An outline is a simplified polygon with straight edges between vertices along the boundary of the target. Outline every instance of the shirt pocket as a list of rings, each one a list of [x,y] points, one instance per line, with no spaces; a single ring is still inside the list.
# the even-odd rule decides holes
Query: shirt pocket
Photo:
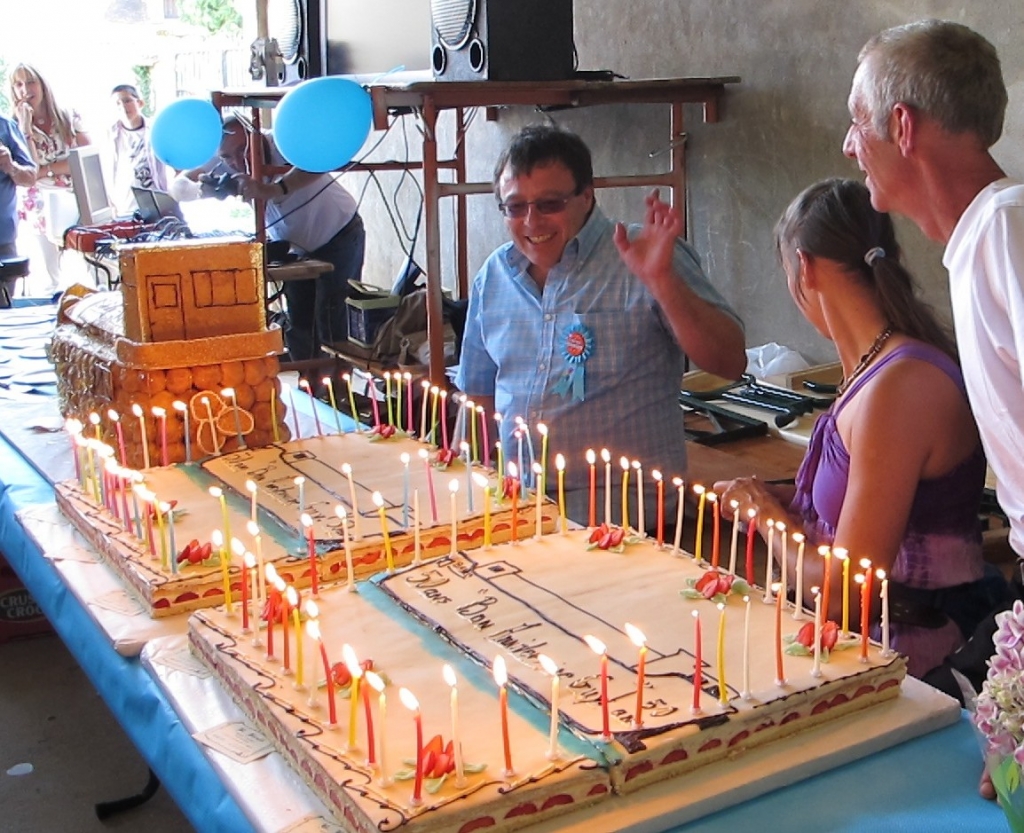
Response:
[[[590,354],[586,363],[586,373],[597,383],[618,383],[642,361],[645,344],[644,329],[653,322],[645,322],[642,316],[628,314],[624,311],[610,312],[593,312],[576,315],[574,324],[590,332],[587,337],[590,347]],[[564,356],[568,331],[568,326],[560,334],[559,352]]]

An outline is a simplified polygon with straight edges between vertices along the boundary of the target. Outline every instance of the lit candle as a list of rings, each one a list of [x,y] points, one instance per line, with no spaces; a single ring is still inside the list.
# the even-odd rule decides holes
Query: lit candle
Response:
[[[596,455],[593,449],[586,450],[586,460],[589,467],[589,490],[588,513],[588,526],[591,528],[596,528]]]
[[[512,504],[511,523],[511,544],[517,543],[518,537],[518,516],[519,486],[518,469],[515,463],[509,461],[508,466],[508,470],[511,481],[511,500]]]
[[[634,716],[634,726],[640,728],[643,724],[643,692],[645,683],[646,643],[646,637],[639,628],[627,622],[625,625],[625,629],[630,639],[638,650],[636,702]]]
[[[438,386],[431,386],[430,390],[431,396],[431,418],[430,441],[436,448],[440,445],[437,434],[438,426],[438,402],[440,390]]]
[[[285,385],[284,387],[288,392],[291,413],[293,417],[294,435],[293,439],[298,440],[302,439],[299,418],[297,409],[295,405],[295,401],[293,391],[291,387]]]
[[[525,467],[524,456],[523,431],[521,427],[515,430],[513,434],[517,444],[517,470],[525,480],[527,471]],[[517,422],[522,423],[522,418],[517,416]]]
[[[746,533],[745,570],[745,577],[749,585],[753,586],[754,582],[754,546],[757,528],[756,519],[756,510],[752,507],[748,509],[748,523]]]
[[[385,548],[386,561],[388,573],[393,573],[395,569],[394,560],[391,542],[385,510],[383,497],[379,491],[372,492],[372,502],[377,506]]]
[[[544,493],[542,489],[538,487],[535,491],[535,538],[539,540],[542,536],[542,527],[543,519],[542,506]],[[541,464],[534,462],[533,469],[535,482],[539,483],[543,479],[544,475]]]
[[[108,409],[108,418],[114,423],[119,452],[119,458],[121,466],[127,466],[127,461],[124,437],[123,428],[120,422],[120,415],[113,409]]]
[[[821,677],[821,645],[822,623],[822,598],[818,587],[812,587],[811,592],[814,599],[814,659],[812,667],[811,676],[815,678]]]
[[[280,610],[282,630],[282,651],[283,675],[292,675],[290,658],[291,652],[291,645],[289,637],[289,622],[290,606],[287,594],[287,587],[284,579],[279,576],[275,580],[275,588],[279,595],[281,606]]]
[[[262,547],[260,530],[257,523],[251,521],[247,523],[247,530],[254,540],[256,555],[259,590],[258,595],[254,590],[254,600],[262,603],[266,598],[266,592]]]
[[[424,464],[428,489],[428,493],[431,509],[432,523],[436,525],[438,521],[438,517],[436,501],[436,496],[432,476],[432,470],[429,459],[429,454],[426,449],[420,449],[418,453]]]
[[[363,679],[360,687],[366,725],[367,745],[367,766],[371,768],[376,768],[376,745],[374,739],[374,726],[372,716],[370,693],[371,686]]]
[[[454,671],[450,665],[446,663],[443,667],[443,676],[445,681],[450,687],[450,708],[452,743],[455,760],[455,787],[462,787],[466,784],[460,734],[457,679]]]
[[[143,501],[142,514],[145,520],[145,539],[148,543],[149,555],[154,559],[158,558],[153,535],[152,524],[152,512],[150,508],[150,502],[156,496],[141,484],[136,484],[133,488],[133,492],[137,497]]]
[[[185,452],[185,464],[192,464],[190,426],[190,422],[188,406],[183,401],[175,401],[171,404],[175,411],[181,414],[183,418],[183,429]],[[121,439],[119,434],[119,440]]]
[[[143,409],[136,403],[131,406],[132,411],[138,420],[140,426],[141,444],[143,456],[143,468],[146,469],[150,468],[150,462],[145,415]],[[211,429],[212,427],[212,416],[211,418]]]
[[[702,667],[703,663],[702,656],[702,639],[700,615],[698,610],[693,610],[692,615],[694,619],[694,653],[693,696],[691,710],[692,714],[701,714]]]
[[[834,547],[832,551],[834,556],[842,564],[842,615],[841,620],[842,638],[847,638],[849,634],[849,619],[850,559],[846,548]]]
[[[681,550],[681,538],[683,530],[684,510],[684,496],[685,484],[683,479],[679,477],[674,477],[672,482],[676,489],[677,493],[676,524],[674,536],[673,551],[674,555],[679,555]]]
[[[764,586],[765,590],[763,600],[765,604],[771,604],[774,600],[772,592],[773,559],[774,539],[774,531],[775,521],[769,518],[766,523],[768,530],[768,545]]]
[[[717,605],[720,614],[719,621],[717,649],[719,703],[724,707],[728,704],[728,695],[725,668],[725,607],[724,602]]]
[[[160,543],[160,562],[163,569],[169,569],[168,550],[168,545],[163,513],[161,509],[162,503],[150,491],[151,500],[150,502],[154,512],[158,527]]]
[[[403,528],[409,530],[409,516],[410,506],[409,502],[410,482],[410,462],[411,458],[408,453],[404,452],[400,455],[400,460],[403,466]]]
[[[587,644],[600,658],[600,701],[602,712],[602,739],[606,742],[610,742],[612,738],[609,723],[609,705],[607,685],[608,681],[608,658],[605,644],[600,639],[588,634],[582,637]]]
[[[250,479],[251,480],[246,480],[245,486],[251,497],[250,504],[250,521],[254,524],[257,520],[257,497],[258,487],[256,483]]]
[[[539,480],[538,491],[546,493],[547,489],[547,468],[548,446],[548,429],[545,423],[537,423],[537,430],[541,437],[540,479]]]
[[[664,545],[664,484],[662,475],[660,471],[656,469],[652,471],[652,477],[656,484],[656,544],[660,548]]]
[[[443,448],[446,452],[449,448],[447,425],[447,400],[448,394],[447,390],[439,390],[440,404],[440,427]]]
[[[338,504],[335,508],[335,512],[341,523],[346,564],[347,586],[349,592],[355,592],[354,574],[352,560],[351,544],[348,531],[347,514],[344,505]]]
[[[348,484],[353,528],[353,539],[356,541],[361,541],[362,537],[360,521],[360,516],[357,503],[357,496],[354,483],[352,467],[348,462],[342,465],[342,473],[346,476]]]
[[[394,424],[394,405],[391,392],[391,377],[392,375],[390,371],[384,371],[383,376],[385,383],[385,401],[387,405],[388,425],[393,426]]]
[[[699,496],[697,515],[695,542],[695,560],[699,565],[702,561],[702,549],[703,527],[705,503],[707,496],[706,488],[700,484],[696,484],[693,488],[694,493]]]
[[[337,725],[336,704],[333,677],[327,652],[320,633],[319,623],[315,618],[306,622],[307,633],[319,646],[326,682],[329,712],[328,727],[333,727]],[[310,690],[315,690],[315,684]]]
[[[736,575],[738,542],[738,535],[740,519],[738,511],[739,503],[735,500],[730,500],[730,509],[733,516],[733,520],[730,550],[730,556],[728,573]]]
[[[310,405],[315,425],[315,436],[319,437],[323,435],[323,431],[318,414],[318,405],[310,384],[307,379],[301,378],[298,381],[298,385],[308,396],[310,400]],[[230,397],[232,400],[235,414],[236,430],[239,434],[240,445],[244,448],[244,441],[242,441],[238,410],[233,389],[227,389],[221,393],[226,396],[230,392]]]
[[[825,544],[818,547],[818,551],[823,560],[822,610],[823,612],[823,622],[828,621],[830,596],[830,588],[831,580],[830,571],[832,551],[829,545]]]
[[[720,561],[720,537],[721,519],[720,502],[716,493],[712,491],[707,495],[709,501],[712,505],[713,513],[713,528],[712,559],[711,564],[714,569],[718,569]]]
[[[559,681],[558,666],[552,659],[543,654],[538,654],[538,660],[545,672],[552,677],[550,714],[549,745],[546,758],[553,761],[560,759],[560,754],[557,741],[559,720],[558,719]]]
[[[622,469],[621,492],[621,525],[624,531],[630,528],[628,489],[630,466],[630,462],[627,457],[623,456],[619,458]]]
[[[304,667],[303,644],[298,594],[294,587],[288,586],[285,595],[288,606],[291,610],[296,651],[296,671],[295,688],[301,691],[304,687]]]
[[[876,572],[877,577],[880,581],[881,615],[882,656],[886,657],[890,656],[892,652],[890,648],[889,609],[889,582],[885,570],[879,569]]]
[[[229,387],[222,390],[221,395],[230,400],[232,409],[237,438],[240,448],[244,449],[246,446],[242,429],[239,409],[235,389]],[[319,423],[317,420],[318,430],[319,434]],[[314,416],[315,414],[315,402],[314,404]],[[312,394],[310,391],[310,396],[312,400]],[[308,382],[306,386],[308,392]]]
[[[359,690],[362,673],[362,669],[352,646],[346,643],[342,649],[342,657],[351,677],[349,696],[350,700],[350,715],[348,741],[348,747],[350,751],[356,749],[356,734],[358,719]]]
[[[480,472],[474,472],[473,477],[474,482],[482,489],[484,506],[483,511],[484,539],[483,546],[485,550],[491,548],[491,529],[490,486],[488,478]]]
[[[359,416],[355,402],[352,376],[348,373],[344,373],[342,377],[346,384],[351,416],[356,424],[356,431],[361,432],[361,425]]]
[[[786,524],[780,521],[776,521],[776,530],[781,532],[782,550],[781,568],[780,571],[781,595],[783,596],[783,604],[787,604],[788,598],[788,536]]]
[[[402,687],[399,692],[400,698],[406,708],[413,712],[416,741],[416,768],[413,793],[409,804],[419,806],[422,802],[423,756],[422,719],[418,701],[408,689]]]
[[[794,532],[792,536],[793,540],[797,543],[797,554],[795,580],[795,601],[794,606],[793,619],[798,620],[802,620],[804,616],[803,609],[803,582],[804,566],[805,536],[799,532]]]
[[[466,413],[465,419],[469,420],[470,428],[470,432],[471,460],[476,460],[478,457],[478,447],[476,421],[474,418],[476,408],[475,404],[470,400],[465,401]]]
[[[209,426],[213,448],[215,454],[220,452],[220,442],[219,433],[216,422],[213,416],[211,401],[208,396],[203,396],[200,401],[205,407],[207,414],[207,422]]]
[[[864,558],[860,560],[860,566],[864,569],[861,602],[861,648],[860,661],[866,663],[868,659],[869,629],[871,605],[871,597],[873,572],[871,563],[869,559]]]
[[[429,380],[425,379],[421,383],[421,411],[419,435],[420,441],[425,441],[427,436],[427,412],[428,394],[430,391],[430,384]]]
[[[380,786],[387,787],[393,784],[387,765],[386,754],[386,718],[387,706],[384,680],[375,671],[366,671],[365,676],[365,683],[376,691],[378,695],[378,742],[380,775],[379,780]],[[368,688],[364,687],[364,691],[368,694]],[[410,419],[410,431],[411,429],[411,417]]]
[[[749,650],[750,640],[750,618],[751,604],[749,595],[744,595],[743,600],[745,608],[744,623],[743,654],[743,690],[740,695],[745,700],[750,699],[751,695],[749,683],[750,663],[750,654]]]
[[[220,487],[213,486],[208,489],[209,494],[219,501],[221,510],[223,533],[223,541],[229,545],[232,538],[228,508],[225,493]]]
[[[562,453],[556,454],[555,462],[557,473],[557,482],[559,513],[559,527],[561,535],[567,533],[567,523],[565,493],[565,458]]]
[[[459,489],[459,482],[457,478],[452,478],[449,483],[450,499],[450,556],[455,557],[457,553],[458,544],[457,540],[458,524],[457,493]]]
[[[646,537],[645,500],[643,482],[643,471],[641,463],[637,460],[633,460],[632,466],[636,472],[637,506],[638,517],[637,532],[638,536],[642,538]]]
[[[329,401],[334,414],[335,425],[337,434],[342,434],[342,429],[340,421],[340,414],[338,410],[332,379],[329,375],[323,377],[321,381],[328,391]]]
[[[305,536],[307,544],[307,553],[309,562],[311,583],[311,590],[313,597],[318,597],[318,564],[312,518],[309,514],[303,513],[300,518],[301,524],[305,531]]]
[[[605,472],[604,485],[604,523],[611,525],[612,521],[611,514],[612,493],[611,488],[611,457],[608,449],[601,449],[601,456],[604,463]]]
[[[507,680],[507,671],[503,657],[499,655],[495,657],[493,664],[493,677],[499,689],[499,705],[505,765],[503,776],[507,779],[514,775],[511,756],[508,721],[507,692],[506,686]]]
[[[776,666],[776,685],[783,686],[786,682],[784,670],[783,659],[782,624],[783,595],[781,591],[781,585],[777,583],[771,589],[776,593],[775,602],[775,644]]]
[[[418,490],[414,490],[413,496],[414,518],[414,557],[412,562],[413,566],[418,566],[421,561],[421,519],[419,501],[419,494]],[[487,493],[485,489],[485,499]],[[485,540],[486,538],[486,530],[485,532]]]
[[[256,559],[252,553],[247,551],[243,554],[241,588],[242,598],[241,602],[242,608],[242,633],[249,633],[249,615],[250,600],[249,581],[251,576],[252,586],[251,591],[252,603],[256,604],[257,596]]]

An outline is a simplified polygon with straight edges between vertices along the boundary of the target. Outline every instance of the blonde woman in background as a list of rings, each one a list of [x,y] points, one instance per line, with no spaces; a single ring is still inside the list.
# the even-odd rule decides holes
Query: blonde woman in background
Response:
[[[34,67],[22,62],[10,72],[11,98],[14,103],[14,117],[27,141],[29,150],[38,169],[35,183],[19,191],[19,217],[35,231],[44,259],[49,280],[48,290],[52,292],[60,286],[60,248],[53,238],[64,230],[47,228],[51,205],[61,199],[55,192],[63,192],[65,202],[72,196],[69,160],[70,149],[90,144],[90,137],[85,131],[77,111],[60,107],[55,100],[51,87]]]

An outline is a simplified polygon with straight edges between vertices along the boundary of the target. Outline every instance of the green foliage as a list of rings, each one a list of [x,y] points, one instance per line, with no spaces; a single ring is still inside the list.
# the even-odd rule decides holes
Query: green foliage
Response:
[[[4,58],[0,55],[0,113],[10,116],[12,112],[11,102],[8,95],[9,86],[8,79],[8,67]]]
[[[212,34],[222,33],[227,34],[240,33],[242,25],[242,17],[235,7],[233,0],[186,0],[182,8],[181,18],[186,22],[203,27]]]
[[[151,117],[153,114],[153,104],[151,99],[152,87],[152,66],[146,65],[137,65],[132,67],[132,71],[135,79],[135,85],[141,97],[145,103],[143,110],[144,116]]]

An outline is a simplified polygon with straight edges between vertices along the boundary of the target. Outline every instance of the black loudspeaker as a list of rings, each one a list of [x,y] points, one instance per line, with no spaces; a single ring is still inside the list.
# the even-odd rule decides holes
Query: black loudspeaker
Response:
[[[323,76],[325,69],[325,42],[322,36],[323,0],[267,0],[267,13],[268,35],[277,41],[280,57],[273,65],[268,61],[266,83],[271,86],[295,84],[306,79]]]
[[[437,80],[543,81],[568,79],[574,74],[573,0],[431,0],[432,53],[431,60],[434,75]]]

